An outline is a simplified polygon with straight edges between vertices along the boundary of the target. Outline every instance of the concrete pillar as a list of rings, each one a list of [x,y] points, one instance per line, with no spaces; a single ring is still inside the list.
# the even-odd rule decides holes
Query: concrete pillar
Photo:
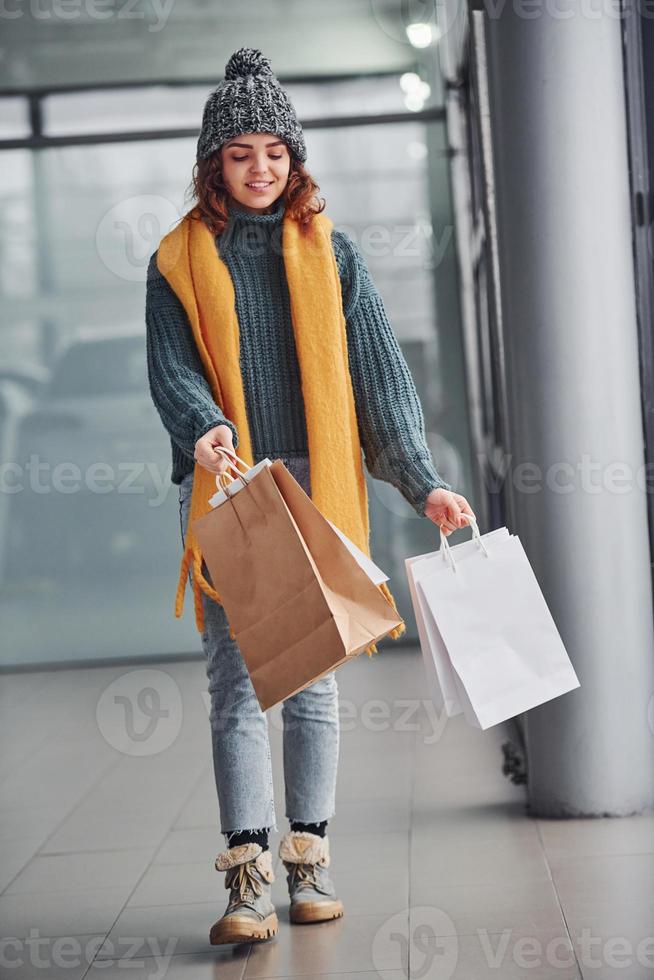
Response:
[[[509,397],[515,527],[531,560],[582,686],[527,713],[530,813],[546,816],[618,815],[636,812],[654,803],[654,645],[639,371],[620,22],[608,6],[518,3],[490,6],[487,21],[490,96],[497,188],[497,210]],[[516,466],[534,462],[536,478],[519,481]]]

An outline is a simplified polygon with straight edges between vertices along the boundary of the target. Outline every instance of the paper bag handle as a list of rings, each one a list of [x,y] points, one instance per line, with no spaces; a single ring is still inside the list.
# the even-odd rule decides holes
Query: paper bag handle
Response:
[[[217,445],[212,448],[216,451],[222,452],[226,454],[228,459],[229,465],[238,472],[232,461],[234,459],[238,461],[247,471],[251,467],[242,459],[237,455],[235,451],[219,445]]]
[[[245,487],[252,481],[246,475],[239,472],[237,468],[231,461],[232,456],[245,467],[249,470],[249,465],[234,452],[227,449],[221,446],[214,446],[215,450],[222,452],[227,456],[227,464],[234,470],[237,475],[224,485],[221,481],[229,475],[226,473],[216,474],[216,483],[219,490],[223,490],[236,515],[236,517],[242,529],[247,537],[247,530],[240,518],[233,502],[234,494],[229,492],[228,486],[237,480],[241,480]],[[264,516],[264,523],[266,520],[265,511],[257,504],[259,510]]]
[[[472,515],[462,512],[460,516],[469,521],[472,531],[472,538],[475,542],[478,548],[488,557],[490,557],[489,552],[481,537],[477,523],[476,518]],[[442,554],[443,560],[448,562],[452,570],[456,572],[457,568],[456,564],[452,555],[450,546],[446,536],[440,527],[440,535],[441,545],[440,550]]]
[[[226,473],[216,474],[216,485],[219,490],[223,490],[228,497],[231,496],[227,487],[238,478],[243,484],[247,485],[250,481],[244,474],[239,472],[238,468],[232,463],[232,458],[241,463],[248,471],[250,468],[247,463],[243,460],[232,450],[231,451],[221,446],[213,446],[214,450],[224,453],[227,458],[227,465],[232,468],[236,474],[236,477],[232,477],[226,484],[221,481],[229,475]]]

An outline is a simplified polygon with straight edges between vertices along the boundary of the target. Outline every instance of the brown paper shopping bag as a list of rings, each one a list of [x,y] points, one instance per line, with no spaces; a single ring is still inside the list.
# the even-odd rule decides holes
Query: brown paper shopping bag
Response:
[[[236,493],[223,484],[226,499],[208,513],[192,524],[213,583],[218,592],[263,710],[268,709],[354,657],[402,623],[392,605],[359,565],[351,552],[279,458],[250,476],[239,473],[240,486]]]

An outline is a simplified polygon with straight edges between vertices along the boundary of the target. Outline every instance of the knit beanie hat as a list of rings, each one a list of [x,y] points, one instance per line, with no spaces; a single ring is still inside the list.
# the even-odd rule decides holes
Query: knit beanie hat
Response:
[[[305,162],[307,154],[303,133],[292,104],[272,70],[270,62],[258,49],[242,47],[232,55],[226,65],[224,79],[209,96],[204,107],[202,125],[197,146],[197,160],[205,159],[218,149],[226,141],[238,135],[255,132],[269,132],[277,135],[286,141],[290,149],[300,162]]]

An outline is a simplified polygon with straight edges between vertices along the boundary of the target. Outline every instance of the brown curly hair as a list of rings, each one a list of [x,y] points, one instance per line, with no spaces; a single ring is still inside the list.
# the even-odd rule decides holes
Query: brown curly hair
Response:
[[[214,235],[222,235],[228,220],[228,202],[231,196],[223,181],[221,148],[207,158],[194,163],[192,178],[187,190],[195,204],[190,216],[195,220],[202,220]],[[287,183],[282,193],[285,205],[286,213],[296,220],[303,231],[311,225],[314,215],[324,211],[326,201],[315,196],[319,186],[294,154],[290,153],[291,161]]]

